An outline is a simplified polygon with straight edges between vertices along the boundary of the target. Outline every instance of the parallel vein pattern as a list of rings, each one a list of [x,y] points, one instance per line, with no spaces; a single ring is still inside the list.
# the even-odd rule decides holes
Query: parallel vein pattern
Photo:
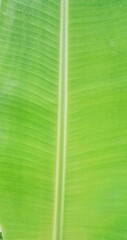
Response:
[[[127,240],[127,0],[2,0],[0,4],[0,222],[6,240],[109,240]]]
[[[118,239],[127,240],[127,1],[103,0],[70,0],[69,9],[69,83],[68,100],[69,98],[67,152],[66,177],[64,235],[63,240],[114,240]]]
[[[0,222],[2,225],[6,240],[28,240],[35,239],[39,240],[43,239],[47,240],[51,240],[52,236],[54,201],[54,195],[56,155],[57,108],[58,102],[58,78],[59,56],[59,8],[60,6],[59,1],[44,1],[38,0],[24,1],[18,0],[6,1],[2,1],[0,11]]]

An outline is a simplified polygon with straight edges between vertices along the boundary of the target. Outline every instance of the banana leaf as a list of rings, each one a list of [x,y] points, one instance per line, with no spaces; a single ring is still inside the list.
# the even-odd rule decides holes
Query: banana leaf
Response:
[[[107,240],[127,240],[127,234],[127,0],[121,0],[1,0],[0,5],[0,223],[2,227],[1,238],[8,240]]]

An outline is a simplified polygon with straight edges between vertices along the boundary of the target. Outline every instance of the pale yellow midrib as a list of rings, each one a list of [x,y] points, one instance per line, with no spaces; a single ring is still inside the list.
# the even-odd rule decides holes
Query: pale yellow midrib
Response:
[[[56,170],[55,191],[54,212],[53,234],[53,240],[62,240],[63,227],[64,213],[64,203],[65,183],[65,179],[66,157],[66,146],[67,124],[67,113],[68,91],[68,0],[61,0],[61,4],[60,25],[60,47],[59,68],[59,85],[58,96],[59,94],[58,101],[58,120],[57,139],[56,160]]]

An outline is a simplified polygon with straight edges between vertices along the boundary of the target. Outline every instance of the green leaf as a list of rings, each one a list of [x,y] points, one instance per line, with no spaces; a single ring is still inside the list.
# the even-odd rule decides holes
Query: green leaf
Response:
[[[127,0],[102,0],[10,0],[1,0],[0,5],[0,220],[5,240],[105,240],[109,239],[116,240],[127,240],[127,234],[127,103]]]
[[[20,1],[13,0],[11,1],[2,1],[0,16],[0,222],[3,227],[5,235],[5,240],[16,240],[43,239],[47,240],[52,238],[54,203],[55,170],[56,162],[56,143],[58,100],[58,80],[59,58],[59,1]]]

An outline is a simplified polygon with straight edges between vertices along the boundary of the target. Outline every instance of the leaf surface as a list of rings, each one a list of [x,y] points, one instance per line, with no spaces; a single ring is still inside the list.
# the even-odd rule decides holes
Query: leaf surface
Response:
[[[0,7],[0,222],[6,240],[28,240],[32,239],[43,240],[105,240],[109,239],[116,240],[127,240],[127,235],[127,143],[127,68],[126,64],[127,50],[127,0],[118,1],[98,0],[35,0],[28,1],[12,0],[2,0]]]

